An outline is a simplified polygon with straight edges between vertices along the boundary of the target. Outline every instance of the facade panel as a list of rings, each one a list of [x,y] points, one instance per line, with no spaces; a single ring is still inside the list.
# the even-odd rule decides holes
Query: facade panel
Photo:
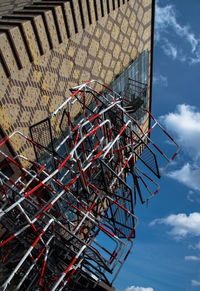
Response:
[[[26,12],[34,13],[31,21],[25,13],[10,17],[6,16],[0,20],[0,30],[6,20],[9,26],[2,34],[1,48],[1,57],[5,64],[1,71],[1,106],[0,111],[2,118],[2,125],[7,135],[17,129],[28,135],[28,126],[41,120],[51,113],[70,95],[69,88],[91,79],[96,79],[108,85],[120,74],[145,50],[149,50],[149,74],[151,70],[152,37],[151,33],[153,1],[131,1],[113,2],[114,6],[110,3],[107,10],[107,2],[103,3],[103,17],[99,1],[85,1],[82,6],[78,5],[78,1],[42,1],[43,7],[40,2],[26,7]],[[63,41],[59,44],[55,26],[55,18],[57,14],[53,15],[49,3],[59,6],[68,25],[70,32],[70,38],[61,37]],[[19,70],[10,47],[15,46],[19,56],[23,60],[19,51],[18,39],[13,39],[12,44],[8,40],[8,34],[15,25],[19,28],[23,41],[21,46],[24,51],[24,59],[34,60],[22,63],[22,68]],[[34,36],[37,30],[33,24],[36,18],[35,13],[41,17],[41,29],[45,28],[45,33],[39,32]],[[15,149],[21,153],[25,153],[30,150],[18,141]],[[43,48],[44,54],[39,51],[38,40]],[[85,20],[81,23],[80,7]],[[94,16],[96,9],[98,13],[98,22]],[[78,109],[74,108],[74,115],[78,114]],[[151,84],[150,73],[147,84]],[[65,36],[67,36],[67,31],[65,27]],[[85,13],[88,8],[90,13]]]
[[[153,162],[156,169],[154,174],[159,178],[155,155],[148,146],[144,132],[148,131],[150,124],[149,116],[145,113],[151,106],[154,10],[155,2],[151,0],[51,0],[30,1],[21,1],[23,8],[15,10],[16,1],[8,1],[8,13],[3,13],[0,23],[0,94],[0,118],[1,122],[0,135],[0,166],[1,170],[0,199],[1,208],[0,243],[0,254],[4,263],[7,258],[8,241],[13,249],[13,257],[8,253],[12,267],[11,274],[8,269],[4,268],[6,280],[3,285],[3,290],[17,287],[32,290],[37,284],[41,290],[77,290],[84,287],[88,290],[114,290],[113,283],[131,250],[137,222],[134,210],[138,194],[142,203],[150,198],[143,199],[138,185],[140,176],[135,170],[135,163],[145,148],[148,159],[146,166],[153,172],[149,164]],[[40,272],[30,272],[38,265]],[[113,278],[108,280],[107,273],[112,273]],[[129,185],[131,174],[133,187]],[[100,232],[100,241],[95,238]],[[18,257],[18,248],[23,248]],[[135,120],[139,123],[137,128]],[[139,133],[140,128],[145,129]]]

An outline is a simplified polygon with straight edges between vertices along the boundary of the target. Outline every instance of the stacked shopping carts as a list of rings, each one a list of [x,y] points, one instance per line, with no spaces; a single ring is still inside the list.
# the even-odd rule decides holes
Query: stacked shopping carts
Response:
[[[143,85],[140,96],[135,97],[120,95],[105,85],[93,80],[71,89],[72,95],[53,113],[45,119],[30,127],[31,138],[17,131],[0,141],[0,153],[4,160],[0,167],[0,226],[0,252],[5,280],[2,285],[2,290],[75,290],[86,288],[90,290],[97,287],[100,281],[111,286],[128,256],[132,248],[138,220],[134,213],[136,203],[138,196],[142,203],[146,202],[158,192],[159,186],[152,176],[159,178],[179,151],[179,146],[161,126],[151,113],[142,108],[142,97],[148,89]],[[34,148],[35,154],[35,159],[18,153],[14,156],[9,156],[3,149],[7,143],[11,143],[17,136],[23,140],[27,148]],[[176,146],[175,152],[170,158],[150,137],[150,132],[157,127]],[[153,123],[152,127],[147,129],[139,123],[135,116],[137,110],[144,111],[144,120],[152,119]],[[6,171],[10,166],[13,170],[15,175],[10,176]],[[158,153],[162,158],[162,171],[160,172]],[[141,84],[136,84],[138,89]]]

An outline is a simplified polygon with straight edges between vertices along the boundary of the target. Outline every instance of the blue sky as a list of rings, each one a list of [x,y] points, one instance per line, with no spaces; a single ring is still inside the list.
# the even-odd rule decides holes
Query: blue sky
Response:
[[[136,205],[135,214],[139,217],[139,222],[132,252],[129,256],[115,283],[116,291],[195,291],[200,290],[200,103],[199,99],[200,95],[199,85],[200,81],[200,23],[199,19],[200,5],[200,0],[173,0],[159,0],[156,6],[155,42],[154,57],[154,68],[153,101],[152,112],[165,126],[181,146],[181,152],[175,161],[168,169],[159,182],[160,186],[159,194],[150,201],[149,207]],[[151,136],[156,142],[156,133]]]

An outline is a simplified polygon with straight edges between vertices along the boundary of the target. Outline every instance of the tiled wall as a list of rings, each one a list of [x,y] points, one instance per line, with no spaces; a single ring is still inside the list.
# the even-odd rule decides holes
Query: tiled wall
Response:
[[[71,0],[47,1],[43,0],[27,6],[23,10],[17,11],[0,19],[0,58],[1,62],[0,73],[0,117],[1,125],[7,135],[16,130],[22,131],[25,135],[29,135],[28,127],[46,117],[58,107],[70,94],[68,88],[74,86],[91,79],[96,79],[108,85],[119,74],[145,49],[151,49],[152,0]],[[14,141],[16,150],[20,153],[30,154],[30,149],[17,137]],[[77,114],[79,109],[75,108],[73,114]]]
[[[11,13],[15,10],[16,10],[20,9],[29,4],[32,4],[33,2],[33,0],[1,0],[0,3],[0,17],[7,14]],[[39,0],[35,0],[35,2],[37,1]]]

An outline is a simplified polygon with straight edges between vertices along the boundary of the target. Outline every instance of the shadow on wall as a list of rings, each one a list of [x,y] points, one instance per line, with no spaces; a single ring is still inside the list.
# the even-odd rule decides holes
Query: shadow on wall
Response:
[[[1,17],[1,16],[12,13],[15,10],[21,9],[22,8],[28,4],[33,4],[31,3],[36,2],[38,1],[28,0],[22,0],[24,1],[16,0],[8,0],[6,1],[1,1],[0,4],[0,19]]]

